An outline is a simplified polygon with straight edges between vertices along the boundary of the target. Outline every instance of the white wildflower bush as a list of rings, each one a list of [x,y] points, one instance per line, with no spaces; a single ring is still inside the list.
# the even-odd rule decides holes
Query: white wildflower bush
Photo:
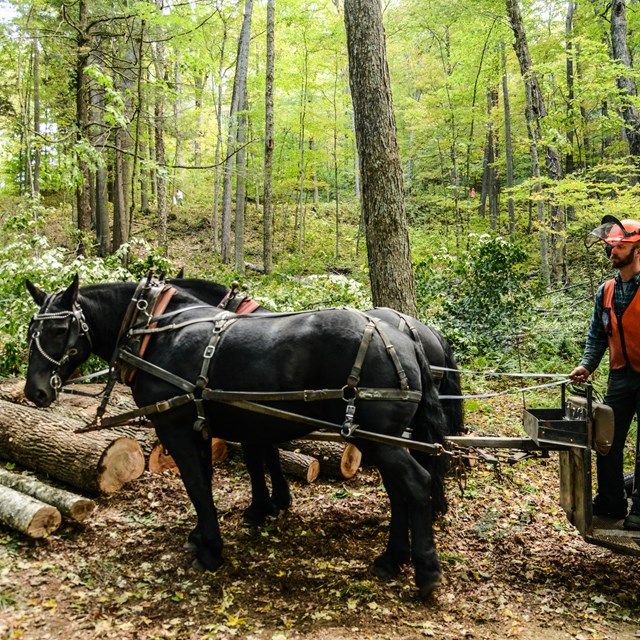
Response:
[[[274,276],[269,279],[265,279],[251,286],[249,290],[250,295],[263,306],[278,312],[296,311],[345,306],[364,310],[372,307],[370,292],[367,285],[355,279],[339,274],[318,274],[301,277]]]
[[[77,256],[63,247],[52,247],[44,236],[35,232],[37,224],[24,224],[23,218],[18,225],[7,224],[5,230],[5,244],[0,247],[0,378],[22,373],[26,367],[27,357],[26,335],[30,318],[36,310],[36,306],[26,288],[24,280],[28,279],[49,293],[66,288],[77,273],[82,285],[108,281],[139,280],[148,269],[165,270],[171,266],[166,259],[158,255],[147,242],[136,240],[122,247],[113,255],[106,258]],[[122,266],[125,254],[129,257],[127,267]]]

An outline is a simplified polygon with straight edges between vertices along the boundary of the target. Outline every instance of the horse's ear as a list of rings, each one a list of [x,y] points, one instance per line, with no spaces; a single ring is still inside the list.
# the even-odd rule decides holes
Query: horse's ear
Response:
[[[79,285],[79,277],[77,272],[71,284],[65,291],[62,296],[61,301],[63,307],[71,309],[73,305],[77,300]]]
[[[25,279],[25,285],[30,294],[38,306],[42,306],[43,305],[47,295],[44,291],[40,289],[35,285],[28,279]]]
[[[183,266],[175,277],[175,279],[183,279],[184,277],[184,268]]]

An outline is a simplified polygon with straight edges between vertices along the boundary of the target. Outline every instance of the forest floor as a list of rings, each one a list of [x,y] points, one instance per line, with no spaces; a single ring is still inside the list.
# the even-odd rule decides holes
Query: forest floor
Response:
[[[286,515],[259,530],[242,527],[240,515],[249,502],[248,477],[241,462],[232,457],[215,467],[214,487],[226,549],[226,564],[216,574],[195,572],[182,546],[196,519],[178,475],[147,473],[112,496],[99,498],[96,512],[82,525],[65,525],[46,540],[33,541],[0,526],[0,639],[79,640],[114,638],[121,640],[236,638],[279,640],[312,639],[328,640],[426,638],[621,640],[640,637],[640,560],[585,543],[568,523],[558,503],[557,457],[553,454],[548,458],[497,467],[480,465],[470,470],[465,480],[449,478],[450,511],[434,526],[437,548],[444,571],[444,582],[427,603],[419,601],[409,567],[392,583],[382,583],[368,574],[369,563],[384,549],[389,521],[388,503],[376,469],[364,468],[349,482],[320,479],[311,485],[292,481],[294,503]],[[502,397],[487,410],[472,413],[467,420],[474,430],[492,428],[499,422],[519,425],[519,401]]]

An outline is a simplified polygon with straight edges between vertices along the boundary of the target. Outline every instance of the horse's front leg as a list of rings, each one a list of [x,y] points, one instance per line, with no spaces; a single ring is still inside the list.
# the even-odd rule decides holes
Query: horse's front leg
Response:
[[[288,508],[290,501],[290,497],[288,484],[283,474],[280,463],[278,449],[271,445],[250,445],[243,442],[242,446],[245,463],[250,477],[252,493],[252,500],[250,505],[243,514],[243,523],[248,526],[257,526],[261,524],[270,516],[276,516],[281,509]],[[265,477],[265,463],[270,473],[274,496],[270,497]]]
[[[194,555],[193,567],[199,570],[216,571],[223,563],[222,550],[223,546],[212,491],[212,466],[210,441],[203,439],[200,434],[192,430],[190,425],[176,424],[168,425],[156,423],[156,430],[160,440],[172,456],[180,472],[184,486],[197,514],[197,525],[190,534],[186,546]]]
[[[271,479],[271,500],[275,507],[280,511],[287,511],[291,505],[291,496],[289,484],[284,475],[280,459],[279,451],[277,446],[270,446],[264,450],[266,466]]]

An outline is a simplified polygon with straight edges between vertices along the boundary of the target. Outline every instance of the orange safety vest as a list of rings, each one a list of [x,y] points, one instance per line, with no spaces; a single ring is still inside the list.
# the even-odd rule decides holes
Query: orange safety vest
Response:
[[[610,279],[605,284],[603,295],[603,320],[608,337],[610,369],[621,369],[628,365],[640,372],[640,296],[637,292],[619,319],[615,312],[614,305],[614,293],[615,279]]]

